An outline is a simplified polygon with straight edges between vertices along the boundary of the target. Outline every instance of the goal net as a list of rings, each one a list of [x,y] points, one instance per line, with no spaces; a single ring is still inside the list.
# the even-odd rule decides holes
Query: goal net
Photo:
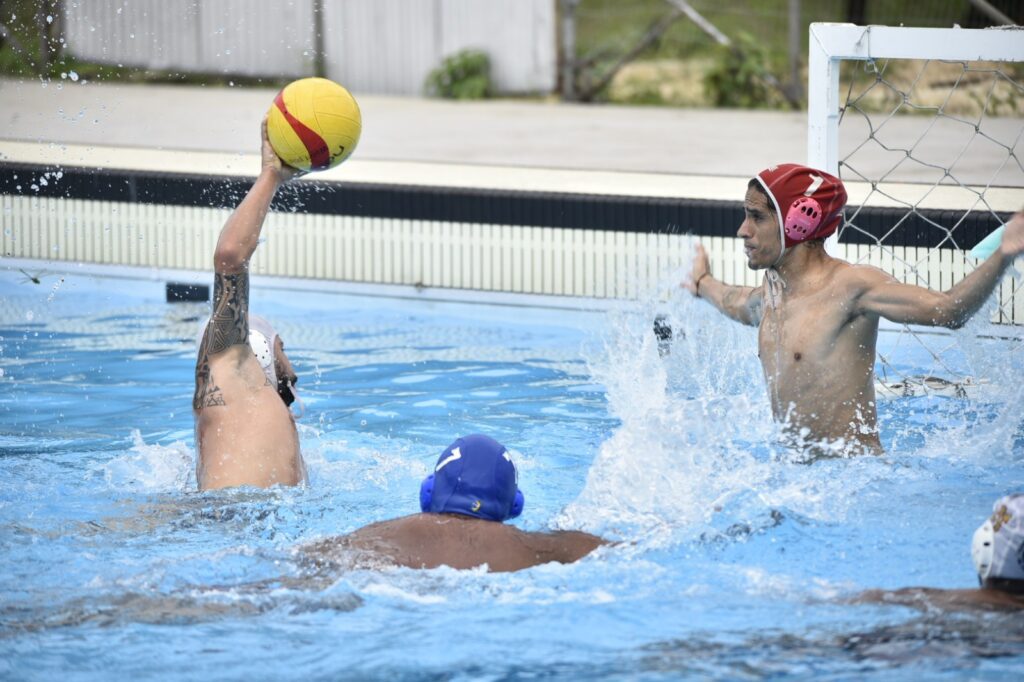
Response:
[[[1017,28],[984,30],[863,27],[846,24],[812,24],[810,31],[808,129],[808,164],[838,174],[847,184],[850,200],[845,223],[829,250],[852,262],[872,264],[908,283],[945,291],[965,276],[980,262],[969,251],[1024,206],[1024,31]],[[964,358],[966,337],[997,337],[1007,361],[1024,362],[1024,291],[1019,270],[1012,268],[998,286],[988,313],[978,315],[965,334],[938,334],[929,329],[901,327],[896,344],[900,356],[913,356],[912,364],[880,352],[879,387],[897,394],[948,392],[962,395],[976,382],[974,357]]]

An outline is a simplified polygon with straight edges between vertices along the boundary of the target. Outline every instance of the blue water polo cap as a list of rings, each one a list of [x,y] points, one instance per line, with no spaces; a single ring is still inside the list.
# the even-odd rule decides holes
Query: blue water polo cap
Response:
[[[517,516],[523,511],[524,497],[518,489],[516,469],[505,447],[487,435],[473,434],[455,440],[440,456],[433,472],[422,482],[420,493],[420,503],[422,512],[443,513],[455,513],[500,522]]]

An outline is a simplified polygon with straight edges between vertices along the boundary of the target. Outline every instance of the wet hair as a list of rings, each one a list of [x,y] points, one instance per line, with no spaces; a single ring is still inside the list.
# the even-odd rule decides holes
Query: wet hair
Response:
[[[752,189],[764,197],[769,210],[772,215],[776,214],[773,201],[766,190],[757,178],[752,178],[748,183],[748,190]]]
[[[1004,578],[987,578],[982,581],[981,589],[996,590],[1016,595],[1024,595],[1024,580]]]

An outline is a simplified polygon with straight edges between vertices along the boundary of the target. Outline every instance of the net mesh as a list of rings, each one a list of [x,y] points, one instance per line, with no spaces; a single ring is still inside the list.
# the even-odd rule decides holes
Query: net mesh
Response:
[[[846,97],[840,113],[840,175],[851,190],[851,208],[839,239],[849,261],[876,265],[902,281],[944,291],[968,274],[980,262],[967,251],[1024,205],[1024,68],[1021,63],[959,62],[911,60],[869,60],[843,63],[842,80]],[[926,376],[912,376],[890,357],[881,356],[880,383],[899,393],[944,391],[962,395],[975,380],[960,348],[962,337],[929,333],[904,326],[896,347],[909,347],[932,365]],[[1024,328],[1024,291],[1019,272],[1012,269],[996,289],[990,317],[996,334],[1004,336],[1013,360],[1022,361],[1021,332]]]

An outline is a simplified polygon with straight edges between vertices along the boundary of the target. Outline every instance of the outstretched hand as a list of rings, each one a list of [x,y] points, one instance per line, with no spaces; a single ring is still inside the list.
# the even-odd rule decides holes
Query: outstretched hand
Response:
[[[1006,223],[1003,235],[1001,240],[1000,251],[1004,256],[1014,257],[1024,253],[1024,209],[1013,215],[1009,222]]]
[[[261,167],[263,172],[271,172],[280,183],[286,182],[302,175],[306,172],[284,164],[271,145],[269,140],[267,128],[267,119],[265,116],[261,125],[262,146],[261,149]]]
[[[698,288],[700,280],[706,276],[710,276],[710,264],[708,256],[703,246],[698,243],[695,249],[695,255],[689,279],[682,282],[681,286],[686,289],[693,295],[699,297],[699,292]]]

